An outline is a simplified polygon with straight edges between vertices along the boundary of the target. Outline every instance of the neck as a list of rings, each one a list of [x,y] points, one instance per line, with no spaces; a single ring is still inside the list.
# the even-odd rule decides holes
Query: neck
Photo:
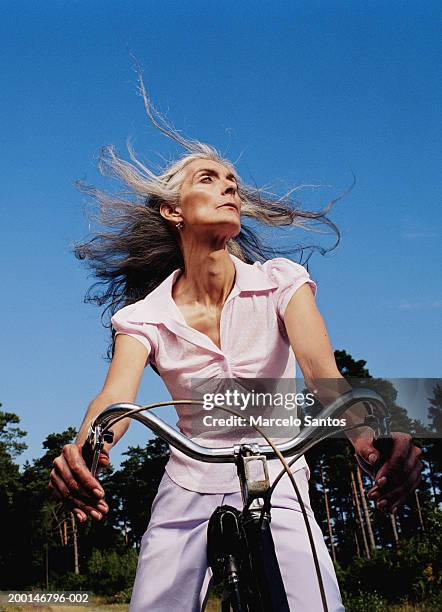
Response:
[[[195,301],[206,306],[218,306],[224,303],[232,289],[235,279],[235,268],[225,245],[221,247],[203,248],[189,250],[185,250],[184,257],[185,266],[183,274],[179,277],[174,287],[175,297],[185,296],[186,301]]]

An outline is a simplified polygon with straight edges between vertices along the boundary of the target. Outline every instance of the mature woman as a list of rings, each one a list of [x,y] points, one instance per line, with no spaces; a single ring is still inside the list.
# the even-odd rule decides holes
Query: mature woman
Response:
[[[112,361],[102,390],[89,406],[75,443],[66,445],[54,464],[50,486],[57,498],[68,499],[80,523],[90,516],[99,521],[108,510],[102,488],[86,467],[81,453],[91,419],[113,402],[134,402],[145,366],[150,363],[162,377],[173,398],[188,397],[191,378],[257,378],[281,379],[294,377],[296,360],[307,381],[322,378],[340,378],[325,325],[314,300],[316,286],[304,267],[284,258],[270,258],[253,230],[242,227],[242,218],[249,217],[269,226],[300,225],[312,218],[331,224],[323,213],[308,213],[244,185],[232,165],[208,145],[186,140],[157,117],[142,89],[148,114],[158,128],[187,148],[188,153],[157,176],[132,156],[132,164],[118,159],[112,149],[105,151],[103,167],[128,185],[136,197],[130,202],[94,191],[102,206],[104,223],[112,228],[77,247],[77,254],[91,263],[98,277],[109,285],[106,291],[96,297],[100,304],[109,303],[115,332]],[[242,507],[234,465],[201,464],[173,450],[152,509],[151,521],[143,538],[130,610],[141,611],[199,610],[206,593],[209,577],[206,559],[206,533],[208,519],[217,506],[224,504]],[[322,608],[313,562],[300,507],[287,478],[282,480],[272,499],[272,533],[291,609],[316,612]],[[370,493],[379,506],[393,511],[417,485],[421,475],[420,452],[405,434],[395,434],[391,457],[377,473],[376,484]],[[309,503],[308,490],[309,468],[303,458],[292,467],[310,519],[321,568],[329,610],[343,610],[333,566]],[[374,466],[380,457],[369,436],[355,433],[349,437],[358,456]],[[183,432],[191,436],[193,412],[181,410],[178,425]],[[115,428],[114,445],[129,427],[123,420]],[[109,444],[100,459],[101,466],[108,463]]]

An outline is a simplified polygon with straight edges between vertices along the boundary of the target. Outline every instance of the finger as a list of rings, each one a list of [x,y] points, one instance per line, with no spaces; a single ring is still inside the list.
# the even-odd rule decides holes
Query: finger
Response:
[[[98,498],[104,497],[104,491],[101,486],[97,479],[93,477],[90,471],[87,467],[83,459],[81,457],[74,460],[75,461],[69,465],[76,479],[81,482],[82,487],[90,494]]]
[[[80,510],[74,507],[73,512],[77,518],[78,521],[82,523],[86,521],[87,519],[87,515],[83,512]]]
[[[90,513],[94,510],[98,514],[104,515],[109,511],[109,507],[104,500],[92,501],[77,496],[72,493],[66,497],[66,502],[72,506],[76,505],[78,508],[82,508]]]
[[[89,492],[96,497],[104,497],[104,492],[98,480],[93,477],[83,458],[78,445],[66,445],[63,450],[63,454],[68,465],[76,480]]]
[[[422,476],[420,473],[417,479],[405,493],[394,502],[391,503],[389,507],[387,507],[389,512],[394,513],[399,507],[403,505],[410,496],[419,486],[422,480]]]
[[[371,489],[368,493],[368,497],[373,500],[375,500],[384,495],[388,492],[398,488],[407,479],[414,469],[417,463],[417,454],[412,450],[417,447],[413,447],[410,452],[403,467],[402,473],[397,475],[396,480],[391,479],[387,481],[386,477],[382,477],[382,482]]]
[[[380,491],[380,489],[386,485],[387,481],[386,477],[382,477],[376,482],[379,484],[377,484],[371,488],[368,492],[369,497],[370,496],[374,493],[376,493]]]
[[[98,501],[95,506],[96,509],[103,514],[105,514],[109,511],[109,507],[107,503],[102,499]]]
[[[401,485],[390,491],[382,494],[382,495],[378,500],[376,504],[378,508],[382,509],[383,508],[390,511],[392,507],[400,505],[417,487],[421,479],[422,464],[419,463],[409,475],[406,480]]]
[[[416,489],[419,485],[421,481],[421,475],[419,475],[417,479],[412,483],[410,483],[410,486],[400,495],[397,498],[390,501],[385,508],[387,512],[393,513],[397,511],[410,497],[410,496]]]
[[[394,443],[394,439],[389,436],[387,437],[379,437],[373,440],[373,445],[379,452],[379,461],[376,467],[377,472],[381,466],[388,460],[391,454],[392,448]]]
[[[386,482],[394,482],[398,480],[398,474],[400,482],[400,475],[403,471],[403,467],[412,447],[411,435],[400,432],[392,432],[391,436],[393,439],[392,449],[389,459],[384,463],[375,476],[376,484],[382,478],[386,478]]]
[[[99,465],[103,467],[107,467],[108,466],[110,461],[109,454],[106,450],[104,450],[100,453],[99,458]]]
[[[75,492],[70,491],[69,495],[67,497],[70,501],[75,500],[84,504],[86,508],[92,508],[96,510],[101,514],[105,514],[109,511],[109,507],[107,503],[102,499],[92,498],[89,496],[84,497]]]
[[[79,497],[92,504],[96,504],[103,497],[98,497],[98,495],[93,495],[90,490],[86,489],[82,486],[82,483],[77,481],[74,475],[70,470],[64,470],[62,477],[56,466],[54,472],[64,480],[66,486],[71,493],[75,493],[76,496]]]
[[[54,468],[51,472],[50,476],[52,488],[56,493],[59,499],[63,500],[70,495],[70,491],[66,484],[64,480],[60,477]]]
[[[53,482],[50,482],[47,487],[50,493],[54,498],[58,500],[62,500],[62,496],[58,490],[56,489],[52,483]]]
[[[375,466],[379,459],[379,453],[372,443],[372,440],[361,439],[361,443],[358,444],[357,451],[357,455],[363,459],[363,461],[369,464],[369,466]]]
[[[78,494],[68,488],[63,480],[59,477],[55,471],[51,476],[51,481],[55,486],[59,492],[62,500],[70,509],[77,508],[82,509],[98,519],[101,518],[104,513],[108,512],[108,505],[102,500],[97,500],[92,504],[90,499],[84,499],[78,496]],[[95,517],[92,513],[93,510],[95,513]]]
[[[82,500],[78,498],[73,495],[70,495],[67,500],[67,504],[73,509],[74,506],[78,510],[82,511],[96,520],[101,520],[103,516],[103,512],[99,511],[97,508],[90,505],[86,503]]]
[[[72,493],[61,478],[57,474],[54,470],[54,473],[51,473],[51,481],[56,489],[62,502],[70,509],[73,509],[73,497]]]
[[[69,492],[75,492],[77,496],[81,497],[92,502],[92,501],[97,499],[97,496],[94,496],[79,483],[72,472],[68,464],[63,456],[58,456],[53,462],[55,472],[64,483]],[[64,491],[61,492],[64,496]]]

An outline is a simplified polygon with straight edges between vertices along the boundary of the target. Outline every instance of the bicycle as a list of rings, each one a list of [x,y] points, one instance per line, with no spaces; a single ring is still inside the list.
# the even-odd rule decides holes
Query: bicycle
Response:
[[[380,452],[382,462],[387,458],[391,447],[388,410],[382,397],[370,389],[351,389],[337,398],[317,415],[318,419],[338,418],[356,403],[363,403],[367,411],[364,421],[349,428],[314,426],[305,427],[295,438],[276,446],[258,427],[254,428],[268,441],[267,445],[252,443],[222,448],[208,448],[195,443],[153,413],[140,414],[160,406],[183,404],[203,405],[201,400],[174,400],[142,406],[129,403],[120,403],[111,405],[95,418],[90,427],[83,450],[83,454],[92,474],[96,476],[99,456],[105,442],[113,442],[112,426],[121,419],[129,417],[141,422],[167,442],[194,459],[207,462],[227,462],[236,464],[243,503],[242,511],[229,506],[218,507],[209,519],[207,553],[215,585],[224,582],[225,589],[221,608],[222,612],[289,612],[289,607],[271,533],[271,494],[285,472],[292,482],[304,517],[314,561],[324,612],[328,610],[319,564],[305,508],[290,466],[308,450],[324,439],[338,432],[369,425],[375,432],[374,444]],[[282,461],[284,468],[270,487],[266,461],[276,457]],[[216,406],[228,412],[234,412],[226,407]],[[287,464],[284,457],[293,457]]]

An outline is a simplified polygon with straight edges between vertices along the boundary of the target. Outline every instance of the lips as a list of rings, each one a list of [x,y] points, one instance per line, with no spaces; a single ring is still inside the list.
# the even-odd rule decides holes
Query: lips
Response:
[[[226,203],[218,207],[232,207],[238,212],[239,212],[238,207],[235,203]]]

